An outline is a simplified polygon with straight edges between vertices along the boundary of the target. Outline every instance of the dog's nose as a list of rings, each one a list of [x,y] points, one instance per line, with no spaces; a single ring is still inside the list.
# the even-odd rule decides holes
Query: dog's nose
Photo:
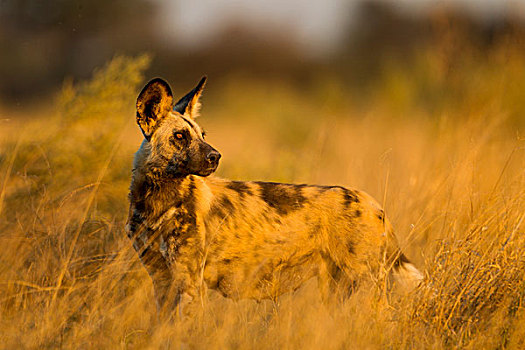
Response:
[[[206,158],[207,158],[209,162],[213,163],[218,162],[221,157],[221,154],[218,152],[214,150],[209,153],[208,154]]]

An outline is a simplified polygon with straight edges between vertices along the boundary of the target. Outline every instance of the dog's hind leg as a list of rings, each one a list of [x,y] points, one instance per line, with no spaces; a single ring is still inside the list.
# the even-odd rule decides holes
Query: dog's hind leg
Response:
[[[319,289],[323,303],[330,309],[336,307],[349,298],[356,288],[358,283],[354,279],[350,278],[346,272],[342,269],[328,256],[323,256],[319,269],[318,282]]]

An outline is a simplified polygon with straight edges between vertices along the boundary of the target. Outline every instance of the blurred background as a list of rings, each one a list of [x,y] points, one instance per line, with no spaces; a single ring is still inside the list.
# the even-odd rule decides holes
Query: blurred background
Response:
[[[411,71],[419,58],[430,48],[438,49],[446,70],[453,70],[461,54],[468,53],[479,59],[487,58],[486,52],[501,44],[510,42],[521,49],[525,31],[525,1],[488,0],[410,1],[365,0],[253,1],[227,0],[118,0],[114,1],[92,0],[0,0],[0,103],[5,106],[21,104],[46,98],[60,87],[66,78],[83,79],[117,54],[131,55],[146,52],[152,55],[153,61],[145,77],[160,75],[183,87],[194,83],[202,74],[208,74],[211,83],[220,86],[221,79],[241,76],[259,80],[285,81],[305,89],[331,79],[341,82],[340,88],[350,90],[357,101],[369,95],[387,67],[394,65]]]

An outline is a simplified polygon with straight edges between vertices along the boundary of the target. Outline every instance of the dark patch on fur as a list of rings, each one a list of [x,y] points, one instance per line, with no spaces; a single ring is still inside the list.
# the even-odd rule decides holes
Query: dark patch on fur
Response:
[[[345,206],[348,207],[353,203],[359,203],[359,200],[356,193],[354,191],[344,188],[342,188],[343,192],[343,197]]]
[[[195,210],[195,191],[196,187],[194,178],[189,176],[189,182],[187,185],[186,193],[184,196],[182,201],[178,201],[175,206],[177,209],[172,219],[172,223],[176,224],[176,228],[172,229],[166,240],[169,241],[171,251],[169,251],[169,254],[177,255],[177,254],[180,249],[186,242],[189,238],[196,235],[198,229],[197,226],[197,220]]]
[[[359,286],[359,282],[357,280],[353,280],[349,282],[347,295],[346,296],[347,298],[351,296],[354,292],[356,292]]]
[[[220,200],[220,203],[223,208],[230,213],[234,211],[235,209],[234,205],[226,195],[223,195]]]
[[[217,217],[222,218],[226,217],[226,213],[223,208],[219,203],[218,201],[214,201],[210,209],[209,214],[210,217]]]
[[[129,230],[127,234],[129,238],[132,238],[134,234],[137,230],[140,224],[142,224],[144,220],[143,216],[137,211],[135,209],[129,222]]]
[[[189,185],[188,186],[188,191],[183,203],[186,208],[190,213],[195,211],[195,197],[194,193],[196,188],[195,181],[193,177],[189,177],[190,181]]]
[[[355,212],[355,215],[357,218],[361,217],[362,213],[361,210],[357,209]]]
[[[393,264],[394,268],[400,268],[403,264],[407,264],[411,262],[410,261],[403,253],[400,253],[396,260],[395,260]]]
[[[252,193],[249,187],[245,182],[239,181],[231,181],[227,186],[227,188],[233,190],[237,192],[241,198],[243,198],[247,195],[252,195]]]
[[[347,207],[351,205],[351,203],[359,203],[360,201],[357,192],[346,188],[342,186],[316,186],[322,194],[323,193],[332,189],[340,189],[343,193],[343,197],[344,203]]]
[[[322,227],[320,223],[316,223],[309,231],[309,238],[313,238],[318,235]]]
[[[150,249],[149,246],[145,246],[142,250],[142,251],[139,252],[139,258],[142,259],[148,251]]]
[[[225,278],[223,275],[219,275],[217,278],[217,280],[215,284],[215,288],[213,289],[221,291],[222,293],[221,288],[221,282],[223,282]],[[223,295],[224,296],[225,296],[224,292]]]
[[[267,182],[257,182],[260,188],[262,198],[269,206],[273,208],[281,215],[285,215],[297,209],[301,208],[306,200],[302,193],[302,189],[305,185],[292,185]]]
[[[339,281],[344,275],[343,271],[339,268],[335,262],[331,261],[331,263],[327,265],[329,274],[331,275],[334,281]]]
[[[193,128],[195,127],[185,118],[183,116],[182,118],[189,126],[189,127],[195,131],[197,131]]]
[[[346,243],[347,249],[347,250],[350,254],[354,254],[355,252],[355,246],[353,242],[349,241]]]
[[[139,256],[143,264],[152,265],[156,265],[160,263],[164,263],[165,262],[163,257],[161,256],[159,252],[149,248],[151,247],[149,246],[144,246],[139,252],[138,250]]]
[[[384,222],[384,211],[380,209],[379,211],[378,209],[377,217],[379,220]]]
[[[230,255],[229,258],[224,258],[220,260],[220,261],[226,265],[228,265],[234,263],[236,261],[240,261],[241,259],[242,258],[236,255]]]
[[[167,248],[169,249],[168,253],[170,256],[168,257],[172,259],[177,256],[180,249],[186,242],[190,235],[188,233],[189,230],[182,231],[178,229],[176,229],[171,232],[170,237],[171,237],[175,238],[169,242],[170,246]]]
[[[214,200],[211,206],[209,214],[212,217],[216,217],[225,218],[229,216],[235,209],[234,205],[231,201],[226,195],[223,195],[218,198]]]

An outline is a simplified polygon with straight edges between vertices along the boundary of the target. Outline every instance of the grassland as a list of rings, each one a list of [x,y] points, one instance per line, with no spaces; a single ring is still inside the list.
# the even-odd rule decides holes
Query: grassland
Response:
[[[151,282],[124,233],[132,155],[142,140],[135,123],[133,106],[150,59],[117,57],[86,82],[66,83],[55,101],[44,108],[24,112],[18,119],[3,110],[0,127],[0,348],[55,349],[136,349],[185,346],[202,349],[421,349],[425,348],[518,349],[525,347],[525,136],[525,65],[520,53],[503,46],[486,57],[464,54],[453,66],[433,50],[421,55],[409,71],[393,66],[386,69],[375,89],[364,101],[336,77],[324,76],[313,87],[301,88],[283,81],[256,81],[238,76],[219,82],[210,81],[200,122],[207,131],[209,140],[224,156],[217,175],[228,178],[346,185],[364,190],[382,202],[404,250],[426,276],[422,286],[410,294],[386,293],[379,282],[362,289],[330,316],[323,306],[313,281],[292,295],[285,295],[277,302],[230,301],[210,292],[200,313],[173,326],[157,324]],[[192,88],[171,82],[179,95]]]

